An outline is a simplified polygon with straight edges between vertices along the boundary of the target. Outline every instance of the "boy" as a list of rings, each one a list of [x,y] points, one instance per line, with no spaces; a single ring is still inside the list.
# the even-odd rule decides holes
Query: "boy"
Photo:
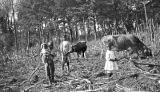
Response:
[[[55,69],[53,60],[54,56],[52,55],[47,43],[43,43],[41,46],[42,50],[41,49],[40,55],[42,59],[43,64],[44,62],[45,67],[46,75],[49,81],[49,85],[53,84],[51,83],[54,82],[54,73]]]

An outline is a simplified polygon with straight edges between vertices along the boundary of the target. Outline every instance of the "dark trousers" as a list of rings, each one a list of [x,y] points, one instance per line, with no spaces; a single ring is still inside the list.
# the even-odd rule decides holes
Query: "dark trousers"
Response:
[[[55,70],[54,63],[53,61],[49,63],[45,63],[45,68],[46,76],[49,80],[50,83],[54,82],[54,74]]]

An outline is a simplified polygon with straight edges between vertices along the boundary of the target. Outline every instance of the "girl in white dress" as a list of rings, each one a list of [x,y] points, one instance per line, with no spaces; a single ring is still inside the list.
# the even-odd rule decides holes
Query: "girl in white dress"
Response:
[[[104,69],[109,77],[111,77],[113,75],[112,71],[118,70],[117,60],[118,62],[117,57],[116,53],[117,55],[116,51],[108,50],[106,52],[106,56],[105,57],[106,61]]]

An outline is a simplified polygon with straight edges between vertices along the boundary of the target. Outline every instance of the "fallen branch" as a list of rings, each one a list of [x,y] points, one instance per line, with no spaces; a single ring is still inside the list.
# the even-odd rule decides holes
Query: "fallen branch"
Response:
[[[88,90],[76,91],[76,92],[97,92],[98,90],[98,92],[103,89],[103,90],[106,89],[107,90],[108,89],[105,85],[105,87],[98,88],[93,90]],[[75,92],[75,91],[71,91],[71,92]]]
[[[138,64],[133,63],[140,71],[146,71],[137,65]]]
[[[153,80],[156,80],[160,79],[160,74],[153,74],[149,72],[145,71],[145,70],[138,66],[138,64],[146,65],[159,66],[160,66],[160,65],[146,64],[142,63],[138,63],[134,61],[132,61],[135,66],[140,69],[143,73],[141,73],[142,75],[143,76]]]
[[[95,86],[99,85],[97,86],[108,84],[113,83],[119,81],[119,79],[115,80],[109,82],[99,83],[93,84],[89,84],[92,86],[94,86],[97,85]]]
[[[159,80],[160,79],[160,75],[158,74],[154,74],[147,72],[143,74],[143,76],[153,80]]]
[[[143,76],[153,80],[157,80],[160,79],[160,77],[147,75],[144,74]]]
[[[29,78],[27,79],[30,80],[33,75],[34,75],[37,70],[43,68],[41,67],[44,67],[39,65],[31,74]]]
[[[21,85],[23,85],[25,82],[30,81],[30,80],[34,74],[35,74],[37,70],[41,69],[43,66],[39,65],[41,64],[39,63],[38,67],[33,71],[28,79],[20,84]],[[32,59],[33,57],[37,63],[37,61],[36,58],[34,57],[39,55],[33,55]]]
[[[143,65],[152,66],[156,66],[160,67],[160,65],[151,64],[147,63],[138,63],[134,61],[131,62],[134,62],[136,64]]]
[[[145,74],[145,75],[156,76],[160,77],[160,74],[153,74],[148,72],[146,73]]]
[[[139,66],[138,67],[138,63],[134,61],[131,61],[139,70],[147,72],[148,71],[146,71]]]
[[[25,89],[24,92],[28,92],[28,90],[36,86],[42,82],[44,81],[44,79],[31,86]]]
[[[37,70],[41,69],[41,68],[44,66],[40,67],[40,64],[31,74],[29,78],[21,83],[19,84],[20,83],[16,84],[16,85],[20,86],[29,81],[30,81],[30,80]]]
[[[120,89],[124,89],[126,91],[124,92],[129,92],[134,89],[129,88],[116,84],[116,87]]]
[[[134,74],[128,75],[124,77],[119,78],[118,81],[125,80],[123,79],[130,78],[134,78],[135,77],[136,78],[141,74],[143,73],[136,73]]]

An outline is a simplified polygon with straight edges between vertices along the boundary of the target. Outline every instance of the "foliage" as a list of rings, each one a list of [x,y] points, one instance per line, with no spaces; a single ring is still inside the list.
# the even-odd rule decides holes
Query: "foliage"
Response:
[[[35,40],[40,44],[41,42],[50,40],[55,37],[57,37],[59,41],[63,38],[61,37],[69,38],[68,40],[74,39],[79,40],[85,36],[85,40],[93,38],[92,36],[102,36],[108,34],[127,33],[127,32],[131,33],[138,29],[139,26],[146,26],[147,21],[153,20],[153,24],[159,23],[159,1],[155,0],[26,0],[17,0],[18,3],[14,3],[13,0],[1,0],[0,2],[1,6],[0,10],[1,18],[0,24],[2,25],[1,28],[3,32],[8,32],[9,29],[14,33],[18,40],[17,44],[25,43],[26,45],[24,47],[28,45]],[[18,15],[18,20],[14,21],[9,19],[10,11],[14,11],[12,17],[17,13]],[[147,16],[145,14],[144,5],[146,6]],[[146,17],[148,19],[146,22]],[[31,37],[35,36],[35,38]],[[142,29],[145,30],[145,28]]]
[[[24,79],[28,81],[26,77],[29,77],[31,72],[36,68],[38,64],[41,64],[39,55],[40,49],[40,43],[51,40],[56,41],[56,46],[58,46],[61,40],[86,40],[90,39],[93,40],[93,37],[101,38],[103,35],[114,34],[126,33],[128,32],[136,34],[141,40],[145,39],[144,43],[151,46],[153,53],[159,53],[157,49],[159,49],[159,35],[160,11],[159,0],[16,0],[19,2],[14,4],[13,0],[0,0],[0,48],[1,52],[10,51],[12,47],[16,44],[18,48],[17,52],[21,55],[13,54],[10,56],[1,55],[0,60],[5,62],[0,62],[0,72],[3,72],[4,75],[0,74],[0,76],[6,81],[2,83],[9,83],[8,77],[5,76],[14,76],[17,78],[24,78],[17,81],[21,83]],[[101,91],[114,90],[123,91],[118,88],[116,90],[117,85],[115,85],[115,82],[111,83],[101,84],[104,82],[111,81],[109,80],[105,81],[103,77],[105,76],[98,77],[97,73],[103,69],[104,59],[98,60],[101,50],[101,44],[99,40],[88,43],[87,56],[89,59],[87,62],[82,59],[80,64],[77,64],[76,61],[71,62],[71,77],[78,78],[85,78],[91,82],[91,86],[93,83],[94,89],[104,86],[108,88]],[[140,90],[138,89],[149,91],[159,90],[157,81],[151,80],[143,76],[143,74],[135,76],[125,77],[134,73],[141,72],[131,63],[125,59],[119,62],[120,66],[120,70],[114,75],[113,79],[117,79],[122,78],[122,80],[117,82],[125,88],[132,88],[135,90]],[[68,77],[61,77],[61,66],[59,62],[55,61],[56,63],[56,78],[59,82],[54,86],[60,89],[71,90],[77,91],[79,86],[84,90],[89,88],[88,83],[84,81],[75,80],[70,83],[74,84],[72,85],[67,84],[70,82]],[[159,64],[158,56],[156,57],[145,61],[145,62]],[[44,70],[40,69],[39,73],[36,75],[40,76],[40,79],[45,79]],[[22,85],[27,87],[31,85],[28,83]],[[34,89],[39,91],[43,87],[38,86],[39,88]],[[143,66],[144,69],[148,70],[149,66]],[[14,16],[14,14],[18,14],[17,21]],[[30,48],[30,49],[26,52],[25,48]],[[158,71],[159,71],[159,68],[153,67]],[[144,62],[138,59],[137,62]],[[71,56],[75,58],[74,54]],[[137,26],[132,25],[135,23]],[[65,35],[65,39],[61,39],[64,37]],[[146,9],[146,15],[145,12],[145,7]],[[9,71],[9,73],[4,71]],[[59,56],[56,58],[60,58]],[[13,19],[12,21],[11,16]]]

